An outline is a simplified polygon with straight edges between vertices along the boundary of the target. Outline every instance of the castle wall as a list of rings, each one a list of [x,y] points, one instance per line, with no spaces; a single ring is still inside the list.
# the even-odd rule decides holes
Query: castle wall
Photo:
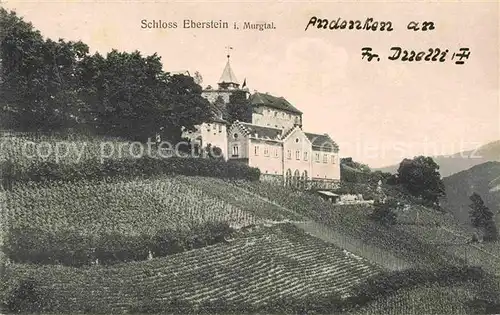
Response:
[[[311,144],[306,136],[301,129],[296,129],[284,139],[283,148],[284,156],[284,164],[285,176],[288,169],[291,171],[292,178],[295,174],[295,171],[298,170],[301,178],[303,176],[305,171],[308,178],[311,178],[312,169],[311,168],[311,155],[312,149]]]
[[[261,170],[261,174],[278,175],[283,175],[283,166],[282,162],[283,156],[283,152],[281,143],[256,139],[250,139],[250,152],[249,165],[253,167],[257,167]]]
[[[301,121],[301,115],[275,109],[263,106],[253,108],[252,119],[252,123],[257,125],[266,126],[285,129],[285,130],[293,128],[297,119],[300,125]]]
[[[227,150],[229,159],[249,159],[249,140],[247,136],[238,128],[232,126],[229,130],[227,134]],[[234,147],[237,147],[237,150],[235,151]]]
[[[206,98],[209,102],[213,104],[217,99],[219,96],[223,99],[225,104],[229,103],[229,98],[232,92],[233,91],[225,90],[204,90],[201,95],[202,97]]]
[[[201,137],[201,145],[204,149],[209,144],[220,148],[225,159],[227,160],[228,156],[227,145],[228,141],[227,136],[227,128],[225,124],[212,122],[213,123],[204,123],[200,125],[195,126],[196,130],[192,132],[188,132],[186,131],[182,133],[182,137],[188,138],[193,142],[199,142]]]
[[[319,151],[313,150],[312,153],[313,160],[312,161],[312,175],[313,179],[327,179],[340,180],[340,162],[338,153],[323,151]]]
[[[203,123],[201,126],[201,134],[203,141],[203,146],[206,147],[209,143],[212,146],[216,146],[220,148],[225,159],[227,160],[228,156],[227,145],[228,142],[227,137],[227,128],[225,124],[212,122],[213,123]]]

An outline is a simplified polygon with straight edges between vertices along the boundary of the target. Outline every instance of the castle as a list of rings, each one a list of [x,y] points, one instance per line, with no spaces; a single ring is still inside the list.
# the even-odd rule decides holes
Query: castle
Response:
[[[207,87],[202,94],[211,104],[213,113],[212,119],[197,127],[195,132],[186,132],[183,136],[190,139],[202,147],[210,145],[220,147],[225,159],[241,162],[261,170],[262,179],[303,188],[333,188],[338,184],[340,177],[339,147],[328,134],[317,134],[305,132],[302,128],[302,112],[289,103],[285,98],[257,92],[251,94],[245,86],[241,87],[230,65],[229,55],[217,88]],[[252,108],[251,123],[236,121],[231,125],[223,119],[225,105],[229,102],[231,94],[236,91],[244,92]]]

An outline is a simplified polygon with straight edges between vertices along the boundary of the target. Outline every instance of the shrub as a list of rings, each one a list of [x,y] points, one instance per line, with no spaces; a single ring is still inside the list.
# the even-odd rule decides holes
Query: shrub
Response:
[[[378,299],[382,297],[388,296],[402,289],[410,288],[422,285],[436,284],[442,286],[447,286],[470,281],[483,281],[487,275],[481,268],[475,267],[453,267],[449,266],[434,270],[412,269],[407,269],[402,271],[388,272],[379,274],[358,285],[354,291],[354,295],[346,300],[346,305],[357,306],[361,306]]]
[[[188,158],[175,157],[160,159],[149,157],[144,157],[136,159],[113,159],[105,160],[101,163],[94,159],[85,160],[80,163],[67,164],[50,161],[37,161],[25,167],[21,167],[11,160],[1,161],[0,168],[6,171],[2,174],[2,185],[9,190],[14,182],[25,182],[32,181],[36,182],[55,181],[72,181],[84,179],[101,179],[118,176],[131,178],[132,177],[158,175],[162,174],[171,175],[202,176],[257,181],[260,177],[260,170],[241,163],[226,161],[220,159]]]
[[[49,302],[49,297],[50,295],[47,291],[42,289],[40,283],[33,278],[29,277],[21,279],[7,277],[7,283],[4,283],[2,290],[2,304],[10,311],[15,313],[28,312],[38,312],[50,309]]]
[[[397,215],[394,211],[398,206],[396,201],[389,201],[385,203],[374,203],[374,210],[370,216],[373,220],[378,222],[384,225],[392,225],[396,224],[397,219]]]
[[[83,235],[75,231],[56,231],[50,232],[35,228],[10,228],[2,249],[8,258],[15,262],[22,263],[51,264],[59,264],[78,267],[91,264],[97,259],[101,265],[109,265],[121,262],[138,261],[146,260],[150,250],[154,257],[163,257],[189,250],[219,243],[234,232],[228,223],[208,222],[203,224],[195,225],[189,230],[161,230],[151,235],[126,235],[118,233],[104,233],[97,235]]]

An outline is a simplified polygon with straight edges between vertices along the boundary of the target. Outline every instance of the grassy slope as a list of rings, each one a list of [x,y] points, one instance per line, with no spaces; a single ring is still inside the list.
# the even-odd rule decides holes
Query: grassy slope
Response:
[[[242,304],[247,303],[257,306],[263,305],[267,302],[283,299],[303,298],[309,295],[336,294],[347,294],[356,284],[381,270],[368,262],[351,256],[336,247],[305,234],[299,229],[290,224],[281,224],[270,227],[257,229],[246,233],[227,244],[219,244],[145,262],[129,263],[106,268],[102,267],[80,268],[61,267],[56,269],[45,266],[35,268],[25,265],[10,265],[9,271],[21,278],[31,276],[43,283],[43,292],[63,302],[60,311],[88,310],[94,312],[138,311],[143,304],[162,302],[167,303],[177,299],[188,305],[198,305],[209,300],[222,299]]]
[[[434,314],[469,314],[465,303],[473,299],[476,291],[466,284],[464,285],[458,285],[451,287],[427,286],[401,290],[395,294],[385,298],[380,299],[362,308],[350,315],[387,314],[385,315],[411,315]]]
[[[54,183],[50,185],[19,185],[11,191],[4,192],[7,200],[7,206],[3,214],[12,227],[35,227],[52,230],[76,229],[79,233],[92,234],[104,231],[120,232],[124,234],[145,233],[164,228],[189,228],[190,224],[209,221],[218,221],[227,222],[237,227],[256,223],[264,219],[278,219],[283,218],[269,208],[242,208],[216,196],[208,195],[201,190],[186,184],[178,178],[162,176],[154,179],[116,180],[107,182],[93,181],[80,181],[76,183]]]
[[[337,246],[348,249],[358,255],[374,261],[388,269],[398,269],[413,266],[431,267],[446,264],[473,264],[483,266],[487,271],[494,272],[500,270],[495,254],[499,247],[495,245],[466,245],[467,233],[445,215],[420,206],[414,206],[399,215],[402,223],[394,228],[384,229],[366,218],[370,210],[369,206],[339,206],[330,204],[306,193],[291,191],[264,183],[230,182],[212,178],[186,177],[180,176],[175,178],[161,178],[160,183],[174,181],[175,186],[187,188],[179,190],[184,197],[178,205],[183,209],[189,209],[189,205],[205,212],[204,207],[199,207],[200,199],[215,200],[226,207],[261,218],[276,220],[290,219],[303,221],[311,219],[321,223],[324,230],[330,233],[326,239]],[[281,288],[283,273],[289,269],[298,274],[306,265],[315,266],[323,250],[308,252],[307,264],[300,263],[277,251],[276,245],[281,249],[289,249],[294,253],[301,252],[296,244],[284,243],[269,232],[265,237],[270,242],[260,242],[256,250],[241,245],[225,259],[219,255],[227,255],[227,246],[222,245],[181,254],[162,259],[125,265],[116,269],[91,269],[79,271],[68,268],[61,268],[58,275],[51,274],[47,284],[55,278],[64,279],[53,287],[63,300],[70,299],[68,303],[89,303],[88,291],[82,288],[92,288],[96,297],[108,297],[106,301],[98,298],[98,302],[113,308],[133,308],[138,302],[141,293],[172,277],[173,272],[183,272],[180,278],[173,277],[177,286],[185,286],[187,291],[180,290],[180,297],[199,304],[203,299],[191,298],[195,291],[210,294],[211,290],[221,285],[220,279],[204,272],[207,266],[202,256],[208,255],[214,274],[224,276],[226,263],[235,270],[233,262],[245,267],[250,266],[256,271],[261,270],[261,262],[252,260],[255,254],[260,260],[273,262],[286,260],[290,263],[282,265],[282,275],[269,278],[269,274],[260,272],[252,279],[243,271],[239,279],[245,283],[226,282],[220,297],[229,298],[228,292],[233,292],[239,296],[240,301],[264,302],[269,294],[259,295],[258,282],[275,288],[273,298],[291,294],[285,287],[291,283],[286,281]],[[173,271],[169,276],[154,274],[138,281],[142,290],[134,291],[128,282],[134,272],[149,274],[167,267]],[[318,286],[324,283],[332,285],[338,282],[325,275],[321,277],[312,277],[313,281],[297,290],[303,293],[319,291]],[[73,198],[71,192],[58,199],[60,203],[73,204],[66,198]],[[61,283],[68,278],[74,279],[66,285],[74,290],[68,293]],[[126,305],[116,304],[122,294],[129,299]],[[37,268],[28,268],[35,274],[44,277],[46,273]],[[241,294],[250,288],[256,291],[244,299]],[[304,281],[291,274],[293,285],[301,286],[294,281]],[[326,259],[325,263],[340,263],[331,257]],[[18,265],[15,269],[19,272],[27,267]],[[124,280],[118,280],[121,272],[125,272]],[[357,273],[347,270],[345,274],[351,276]],[[396,303],[410,305],[411,300]],[[196,268],[188,257],[193,257]],[[442,226],[434,225],[437,220]],[[118,195],[122,198],[126,197],[123,193]],[[294,264],[298,269],[290,269]],[[269,263],[263,263],[264,269]],[[93,198],[90,193],[86,198]],[[167,265],[174,260],[174,265]],[[239,278],[234,273],[230,276]],[[197,285],[190,285],[194,280]],[[394,301],[402,298],[396,296]],[[107,286],[110,293],[105,292]]]
[[[470,225],[469,210],[469,206],[471,202],[469,198],[473,192],[479,193],[486,205],[496,214],[500,211],[500,192],[499,188],[500,178],[500,162],[488,162],[473,167],[464,171],[457,173],[443,179],[446,190],[446,199],[442,202],[444,208],[457,217],[462,224]],[[500,223],[500,215],[497,215],[497,222]]]

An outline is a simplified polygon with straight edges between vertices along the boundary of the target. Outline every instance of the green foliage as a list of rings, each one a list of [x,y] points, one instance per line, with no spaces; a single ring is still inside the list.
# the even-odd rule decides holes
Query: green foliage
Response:
[[[341,249],[303,233],[291,223],[258,228],[253,231],[236,235],[231,243],[215,245],[154,260],[112,265],[80,268],[53,265],[9,264],[5,280],[32,277],[47,294],[45,300],[51,302],[47,313],[102,313],[107,314],[140,312],[145,313],[187,314],[198,313],[211,314],[216,313],[241,314],[245,313],[278,314],[302,314],[308,312],[330,313],[340,305],[340,292],[348,292],[358,281],[362,281],[381,270],[365,261],[347,256]]]
[[[397,183],[401,185],[412,195],[428,201],[434,204],[438,204],[439,198],[445,195],[445,191],[443,182],[439,173],[439,167],[431,157],[418,156],[413,159],[404,159],[400,164],[397,175]]]
[[[5,171],[2,175],[2,183],[5,188],[11,187],[13,183],[24,182],[74,181],[84,179],[101,179],[113,177],[131,178],[136,177],[145,177],[155,175],[178,175],[218,177],[222,178],[243,179],[254,181],[260,179],[260,172],[258,168],[249,167],[243,163],[229,162],[220,159],[186,158],[175,157],[159,159],[146,156],[135,159],[109,159],[101,163],[97,160],[85,160],[81,163],[65,164],[48,161],[41,161],[29,165],[25,168],[20,168],[15,162],[8,160],[0,163],[0,167]]]
[[[230,95],[229,102],[226,106],[226,120],[231,123],[237,120],[243,122],[251,122],[252,116],[252,108],[250,103],[246,96],[246,91],[235,91]]]
[[[496,241],[498,238],[498,232],[494,218],[494,213],[487,207],[479,194],[473,193],[470,197],[472,204],[470,204],[470,212],[469,212],[471,220],[473,226],[479,229],[484,231],[484,241]]]
[[[224,158],[222,153],[222,149],[220,147],[214,146],[213,146],[209,143],[205,148],[206,156],[212,159],[219,159],[219,160]]]
[[[384,203],[378,202],[374,203],[374,209],[370,216],[374,220],[384,225],[395,225],[397,221],[397,215],[394,210],[398,210],[399,206],[398,201],[391,199]]]
[[[89,265],[98,260],[99,264],[108,265],[121,262],[140,261],[147,259],[150,250],[154,257],[162,257],[223,242],[225,237],[232,235],[234,231],[227,223],[219,222],[207,222],[193,226],[190,230],[158,230],[153,234],[127,235],[119,232],[101,233],[96,235],[88,234],[82,234],[78,231],[66,230],[49,231],[38,228],[11,228],[7,231],[6,240],[2,246],[2,250],[8,258],[17,263],[52,264],[59,264],[78,267]]]
[[[436,270],[427,270],[411,269],[400,271],[379,274],[368,280],[357,288],[356,295],[350,299],[355,305],[361,305],[384,296],[388,296],[402,289],[431,284],[439,284],[443,286],[470,281],[478,281],[485,277],[485,273],[481,270],[477,268],[467,267],[462,268],[450,267],[447,267]]]
[[[1,289],[2,301],[3,306],[13,313],[36,312],[40,312],[51,308],[48,304],[48,296],[47,292],[41,288],[39,281],[38,281],[32,277],[25,277],[14,279],[8,276],[4,279],[6,280]]]
[[[347,157],[345,158],[341,158],[340,162],[341,164],[360,171],[365,173],[369,173],[371,171],[368,165],[353,161],[352,157]]]
[[[201,96],[202,89],[191,76],[173,75],[163,72],[160,57],[155,54],[143,57],[138,51],[127,53],[114,50],[103,56],[98,53],[90,55],[88,46],[81,42],[72,42],[44,40],[40,33],[13,13],[0,9],[0,101],[0,113],[7,118],[8,128],[25,131],[48,131],[74,129],[85,130],[99,134],[118,136],[133,140],[145,140],[157,133],[175,144],[180,140],[181,126],[190,129],[211,117],[209,102]]]
[[[56,42],[49,39],[44,40],[42,36],[30,23],[26,23],[13,12],[9,13],[4,9],[0,8],[0,28],[2,32],[0,36],[0,101],[0,112],[10,116],[11,127],[20,130],[52,130],[75,127],[77,110],[82,105],[78,95],[78,90],[82,82],[78,79],[78,63],[81,58],[88,53],[88,46],[80,42],[66,42],[62,40]]]
[[[379,171],[373,171],[365,164],[363,164],[353,161],[351,157],[341,158],[341,181],[345,183],[349,183],[366,184],[376,185],[381,180],[384,184],[391,175],[392,174]]]

